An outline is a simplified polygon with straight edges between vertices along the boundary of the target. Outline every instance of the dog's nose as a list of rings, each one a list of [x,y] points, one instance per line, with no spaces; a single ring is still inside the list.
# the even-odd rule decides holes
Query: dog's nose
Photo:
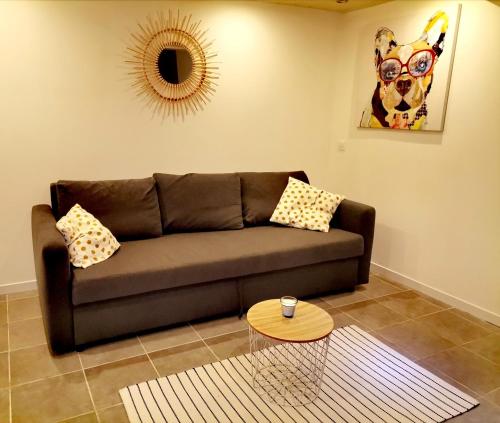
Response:
[[[400,95],[404,96],[406,94],[410,91],[412,82],[410,81],[412,80],[405,80],[401,79],[397,81],[396,85],[396,89]]]

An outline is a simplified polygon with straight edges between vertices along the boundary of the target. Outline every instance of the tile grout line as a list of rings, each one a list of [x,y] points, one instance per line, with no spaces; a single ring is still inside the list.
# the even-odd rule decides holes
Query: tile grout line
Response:
[[[407,319],[403,321],[398,322],[383,326],[379,328],[375,329],[377,331],[391,326],[395,326],[412,321],[423,324],[428,325],[427,323],[419,321],[419,319],[425,317],[452,309],[452,308],[448,309],[444,309],[429,313],[421,315],[414,317],[409,317],[402,315],[403,317],[407,317]],[[443,336],[438,334],[440,337],[445,339],[453,343],[455,343],[454,342]],[[454,346],[460,346],[464,344],[462,344],[454,344]],[[391,311],[396,312],[395,310],[390,309]],[[344,313],[348,314],[348,312],[344,311]],[[390,307],[384,306],[388,309]],[[472,341],[468,341],[466,342],[470,342]]]
[[[412,358],[411,361],[425,368],[427,368],[420,364],[418,364],[422,361],[437,354],[456,348],[461,348],[468,343],[473,342],[477,340],[493,334],[493,332],[485,336],[474,339],[474,340],[459,344],[455,344],[453,341],[438,334],[442,338],[449,341],[453,344],[451,347],[444,349],[436,353],[432,353],[419,358]],[[438,368],[433,368],[433,369],[440,372],[458,384],[466,388],[479,398],[480,394],[470,387],[461,382],[450,375],[446,372]],[[396,323],[394,326],[411,321],[417,322],[420,318],[435,314],[452,309],[454,308],[452,307],[446,309],[442,309],[434,312],[411,318],[403,322]],[[470,351],[466,349],[466,351],[470,352],[478,357],[490,362],[494,365],[498,365],[495,362],[473,351]],[[377,329],[377,331],[381,329],[385,328],[392,325],[388,325],[381,328]],[[475,323],[471,321],[464,318],[466,320],[470,323]],[[405,345],[400,345],[401,347],[405,348]],[[405,354],[411,354],[409,351]],[[382,338],[387,339],[381,335],[380,335]],[[387,340],[388,343],[392,341]],[[480,326],[476,324],[476,326]],[[428,371],[432,371],[427,369]]]
[[[467,344],[478,340],[488,336],[492,335],[493,333],[483,336],[474,339],[460,344],[457,344],[452,340],[442,335],[435,333],[440,337],[452,343],[452,346],[439,351],[428,354],[418,358],[411,358],[411,360],[417,364],[419,362],[442,352],[457,348],[464,348],[468,352],[478,357],[487,361],[496,366],[499,364],[482,355],[474,351],[471,351],[463,347]],[[385,328],[391,326],[395,326],[412,321],[419,323],[418,320],[419,318],[445,311],[449,309],[444,309],[442,310],[413,318],[409,318],[408,320],[391,325],[384,326],[375,330],[378,331]],[[435,368],[451,379],[475,393],[476,397],[480,394],[478,393],[468,386],[454,378],[444,371],[440,369]],[[382,343],[384,338],[386,342],[393,343],[382,335],[377,334],[382,337],[381,341]],[[411,355],[409,351],[402,355],[408,354]],[[400,347],[405,348],[403,343]],[[469,321],[470,324],[474,322]]]
[[[97,417],[97,413],[94,411],[89,411],[91,412],[87,412],[72,416],[68,418],[65,418],[55,421],[55,423],[64,423],[75,418],[76,418],[88,415],[92,413],[96,414]]]
[[[347,311],[341,310],[341,312],[345,314],[354,320],[358,322],[364,327],[368,329],[370,331],[377,331],[389,326],[398,324],[402,324],[407,322],[413,320],[413,319],[396,312],[393,310],[380,304],[383,307],[390,311],[399,315],[405,319],[395,323],[390,323],[390,324],[375,328],[371,328],[368,324],[364,323],[357,319],[353,316]]]
[[[199,339],[194,340],[173,345],[163,348],[159,348],[151,351],[147,351],[139,336],[135,336],[138,340],[143,349],[143,351],[139,353],[128,356],[115,360],[107,361],[94,365],[85,367],[82,360],[82,366],[84,370],[89,369],[95,368],[130,359],[142,356],[143,355],[147,355],[150,360],[152,361],[149,355],[156,352],[170,350],[170,349],[187,345],[202,341],[204,340],[198,332],[193,328],[194,333],[195,332]],[[242,329],[234,331],[227,332],[209,337],[204,338],[206,339],[211,339],[230,334],[246,331],[246,329]],[[16,386],[23,385],[37,381],[42,380],[37,378],[37,380],[25,382],[16,385]],[[50,378],[66,374],[73,373],[73,371],[46,377]],[[27,349],[33,347],[24,347],[21,349]],[[188,322],[187,325],[192,327]],[[45,343],[40,345],[46,345]],[[15,351],[22,350],[19,349]]]
[[[6,302],[17,301],[17,300],[28,299],[36,297],[39,297],[38,290],[36,290],[37,292],[29,295],[25,297],[17,298],[10,299],[9,296],[14,295],[17,293],[4,294],[6,295]],[[20,292],[22,292],[21,290]]]
[[[118,359],[117,360],[107,361],[91,366],[87,367],[83,366],[83,370],[94,368],[129,359],[139,357],[143,355],[148,355],[159,351],[163,351],[178,347],[187,345],[202,341],[205,339],[211,339],[219,337],[244,331],[247,329],[242,329],[226,332],[219,334],[203,338],[193,326],[187,321],[186,325],[191,327],[198,337],[200,339],[197,339],[172,345],[167,347],[155,349],[150,351],[147,351],[139,336],[137,334],[136,336],[144,351],[143,352]],[[28,347],[24,347],[14,350],[17,351],[32,348],[36,346],[46,345],[46,343],[41,344]],[[34,381],[30,381],[15,385],[17,386],[22,385],[33,382]],[[67,372],[58,375],[68,374],[73,372]],[[132,337],[127,339],[133,339]],[[51,377],[56,377],[54,376],[48,376]],[[41,379],[37,379],[37,381]]]
[[[77,353],[81,368],[88,391],[93,408],[94,412],[96,415],[97,423],[100,423],[100,419],[97,410],[89,384],[87,378],[85,370],[83,366],[83,363],[80,356],[80,352],[77,352]]]
[[[426,370],[434,374],[435,376],[440,377],[439,375],[435,375],[437,371],[447,377],[462,387],[467,389],[472,393],[471,396],[476,396],[478,400],[482,396],[477,392],[474,389],[453,377],[443,370],[436,367],[432,366],[432,370],[420,363],[424,360],[437,354],[456,348],[460,348],[465,344],[459,345],[455,344],[436,353],[432,353],[419,358],[414,357],[414,358],[407,357],[406,353],[412,355],[408,352],[400,353],[409,359],[416,364],[420,366]],[[472,352],[479,357],[487,360],[494,364],[497,363],[492,362],[486,358]],[[380,339],[381,343],[385,340]],[[450,383],[445,380],[441,377],[445,382]],[[455,387],[458,389],[463,389],[461,388]],[[387,342],[391,342],[388,339]],[[497,387],[493,390],[498,389]],[[401,346],[404,348],[404,345]]]
[[[31,348],[43,346],[48,344],[45,341],[44,343],[31,345],[28,346],[24,346],[20,348],[11,349],[8,351],[15,352],[16,352]]]
[[[456,308],[425,293],[417,289],[408,287],[408,286],[401,284],[392,282],[377,275],[373,275],[383,281],[402,290],[401,292],[412,291],[416,293],[425,301],[429,303],[438,307],[442,307],[442,311],[452,309],[456,309]],[[442,304],[446,305],[446,307],[443,307],[429,300],[428,298],[438,301]],[[405,287],[403,288],[400,287]],[[393,294],[388,294],[391,295]],[[431,314],[433,313],[428,313]]]
[[[367,297],[370,299],[374,300],[389,296],[404,293],[412,290],[410,289],[405,289],[395,288],[398,289],[398,290],[384,294],[378,295],[376,295],[372,297]],[[366,296],[368,295],[366,294],[362,294]]]
[[[357,324],[361,329],[366,328],[367,332],[368,330],[367,326],[357,319],[347,314],[347,312],[339,310],[338,309],[338,314],[346,316],[351,319],[354,320],[354,324]],[[345,326],[350,326],[348,325],[340,326],[336,326],[335,324],[335,320],[336,320],[335,316],[329,313],[334,323],[334,330],[341,328]],[[328,310],[324,310],[327,311],[328,313]]]
[[[205,340],[204,339],[208,340],[223,336],[238,333],[244,331],[248,331],[248,329],[240,329],[234,331],[226,332],[219,334],[211,336],[206,336],[208,337],[202,338],[199,334],[201,340]]]
[[[85,367],[84,365],[83,367],[83,360],[82,363],[83,369],[86,370],[92,369],[123,361],[135,358],[145,355],[144,352],[140,352],[140,353],[127,356],[115,360],[107,361],[94,365]],[[111,344],[114,342],[110,342]]]
[[[449,308],[421,315],[414,317],[408,317],[408,319],[400,322],[390,324],[374,330],[377,331],[393,326],[397,326],[412,321],[416,323],[420,323],[424,325],[429,326],[429,324],[424,322],[420,322],[420,318],[435,314],[449,310]],[[458,347],[464,347],[465,345],[486,337],[492,335],[493,333],[488,334],[465,342],[460,343],[456,343],[452,340],[438,333],[434,334],[453,344],[451,347],[446,348],[442,351]],[[419,359],[423,359],[432,356],[438,353],[432,353]],[[482,356],[478,353],[471,351],[469,352],[474,353],[484,359],[492,361]],[[387,338],[387,342],[390,342]],[[497,363],[492,362],[496,365]]]
[[[384,304],[379,303],[378,299],[394,294],[388,294],[383,296],[372,299],[378,304],[392,312],[396,313],[405,318],[406,319],[396,323],[392,323],[379,328],[373,330],[379,330],[384,328],[390,326],[406,323],[409,321],[418,321],[418,319],[439,313],[450,310],[455,309],[452,307],[446,308],[442,308],[439,310],[414,317],[410,317],[406,316]],[[346,314],[353,319],[359,321],[349,314],[350,311],[338,310]],[[362,300],[349,304],[344,305],[347,306],[352,305],[365,300]],[[339,309],[345,306],[343,306],[334,307]],[[423,298],[423,300],[428,301]]]
[[[480,394],[470,387],[468,386],[451,376],[449,374],[442,370],[433,366],[432,367],[433,370],[430,370],[425,367],[417,362],[414,363],[420,366],[426,370],[434,374],[435,376],[440,377],[433,372],[437,372],[441,373],[459,385],[465,388],[473,393],[473,397],[474,396],[478,397],[476,399],[480,398],[482,394]],[[447,381],[442,378],[440,378],[444,381],[448,383]],[[457,387],[456,387],[454,388],[461,389]]]
[[[363,298],[365,299],[354,300],[356,301],[346,303],[339,305],[334,305],[330,303],[326,300],[324,300],[327,305],[329,305],[329,308],[338,308],[348,306],[359,303],[359,302],[363,302],[371,300],[373,300],[373,298]],[[334,293],[333,295],[335,295]]]
[[[41,309],[37,300],[35,308],[37,308],[38,315],[26,318],[19,319],[13,320],[9,320],[9,323],[14,323],[41,318],[42,318]],[[9,306],[8,305],[19,301],[32,300],[36,298],[38,299],[38,295],[34,295],[36,296],[30,297],[22,298],[10,300],[7,299],[6,302],[7,307]]]
[[[149,351],[148,354],[156,353],[156,352],[169,350],[170,349],[187,345],[202,341],[200,340],[202,339],[197,339],[195,340],[173,345],[164,348],[160,348]]]
[[[379,333],[376,333],[378,330],[371,332],[370,334],[388,347],[390,348],[414,363],[417,364],[418,359],[417,358],[414,354],[409,351],[406,350],[404,346],[392,342]],[[404,352],[399,351],[401,350],[396,349],[396,347],[400,347],[404,349]]]
[[[477,357],[487,361],[495,366],[499,366],[498,363],[497,363],[482,355],[474,351],[469,350],[466,348],[464,348],[464,345],[468,343],[468,342],[460,345],[457,345],[457,347],[465,349],[467,352],[471,353]],[[476,341],[485,337],[481,337],[469,342]]]
[[[379,299],[382,298],[401,293],[411,291],[411,289],[407,289],[405,290],[401,290],[378,296],[370,297],[367,296],[361,292],[362,295],[366,297],[366,298],[361,299],[339,305],[334,305],[328,302],[329,301],[322,298],[326,298],[321,296],[317,298],[321,299],[328,305],[332,308],[337,308],[352,305],[361,302],[369,301],[372,300],[378,302]],[[335,295],[342,294],[342,292],[337,292],[339,293],[334,293],[330,295]],[[352,292],[360,292],[356,290]]]
[[[237,333],[248,329],[229,330],[231,331],[220,333],[215,335],[203,337],[201,335],[195,328],[191,322],[186,322],[187,325],[192,328],[199,338],[198,340],[192,341],[187,342],[172,346],[173,347],[183,345],[190,343],[197,342],[204,339],[210,339],[225,335]],[[204,323],[209,322],[211,323],[215,323],[215,321],[206,320],[208,321],[204,321]],[[238,316],[235,313],[234,315],[226,316],[229,317],[234,317]],[[246,322],[246,317],[245,320]]]
[[[9,423],[12,423],[12,400],[11,377],[11,366],[10,339],[10,335],[9,312],[9,304],[6,300],[6,311],[7,333],[7,350],[8,370],[8,383],[9,405]]]
[[[138,354],[136,354],[115,360],[103,362],[93,366],[83,367],[83,362],[80,358],[81,369],[74,370],[44,377],[19,383],[11,386],[18,387],[38,382],[45,380],[54,378],[78,372],[79,371],[91,369],[130,359],[139,357],[145,355],[152,361],[148,354],[153,353],[160,351],[164,351],[181,346],[188,345],[197,342],[203,341],[203,340],[198,333],[196,334],[201,338],[196,340],[174,345],[166,348],[161,348],[153,351],[147,352],[145,348],[140,339],[139,341],[145,351]],[[45,345],[48,345],[45,343],[41,344],[14,350],[13,352]],[[224,335],[234,333],[241,332],[245,329],[238,331],[225,333]],[[223,335],[217,335],[206,339],[214,338]],[[78,356],[81,353],[77,352]],[[112,406],[116,406],[116,404]]]
[[[471,323],[475,324],[481,327],[486,330],[491,331],[491,334],[496,333],[500,330],[500,326],[495,325],[495,324],[482,319],[476,318],[473,315],[472,318],[471,318],[466,315],[470,314],[466,312],[455,307],[451,308],[462,313],[464,313],[464,315],[458,314],[454,312],[453,313],[459,317],[460,317],[466,320]],[[484,327],[479,324],[476,319],[480,320],[479,321],[479,322],[484,324],[493,326],[493,328],[492,329]]]
[[[472,343],[489,336],[494,334],[494,331],[486,335],[478,337],[468,341],[460,343],[456,343],[451,339],[444,336],[438,333],[434,333],[444,339],[452,343],[453,346],[444,350],[440,351],[440,352],[454,348],[462,348],[479,358],[480,358],[489,362],[498,367],[498,363],[484,356],[478,352],[469,350],[470,349],[465,348],[466,345]],[[440,312],[435,312],[420,316],[411,320],[429,326],[429,324],[424,322],[418,322],[420,318],[435,314]],[[488,330],[483,328],[479,325],[469,320],[465,319],[468,323],[473,324],[483,330],[488,331]],[[424,359],[439,353],[434,353],[426,356],[421,359]],[[450,309],[441,310],[441,311],[446,311]]]
[[[441,308],[440,309],[440,310],[435,311],[421,315],[416,317],[420,317],[425,316],[432,314],[442,311],[449,310],[453,308],[452,306],[446,305],[448,307],[443,307],[433,303],[425,298],[420,296],[417,291],[413,291],[417,293],[419,299],[435,307]],[[395,294],[387,294],[389,295],[384,295],[380,297],[376,297],[375,300],[376,302],[380,302],[378,301],[383,298]],[[381,305],[383,305],[389,308],[391,308],[389,306],[382,303]],[[406,291],[400,291],[403,292],[408,292]],[[397,310],[392,310],[395,311]]]
[[[20,319],[14,320],[10,322],[12,324],[20,322],[25,322],[30,320],[41,319],[42,317],[41,313],[40,315],[34,316],[27,318]]]
[[[425,360],[435,355],[442,354],[440,353],[458,348],[462,348],[469,353],[477,357],[489,362],[495,366],[498,366],[498,364],[488,358],[484,357],[480,354],[474,351],[471,351],[462,347],[469,342],[464,343],[466,344],[455,344],[452,346],[443,350],[439,351],[435,353],[425,355],[417,360],[418,361]],[[473,389],[456,379],[451,376],[443,370],[437,368],[437,367],[432,366],[450,378],[471,390],[471,391],[475,392]],[[500,386],[496,386],[493,390],[500,388]],[[477,338],[473,341],[476,341],[482,338]],[[446,338],[445,338],[448,341],[453,342]],[[477,392],[476,393],[477,395],[481,395]]]
[[[160,348],[149,351],[147,351],[139,336],[136,336],[144,351],[140,353],[129,356],[115,360],[103,362],[92,366],[84,367],[82,369],[90,369],[110,364],[124,360],[126,360],[146,355],[150,358],[148,355],[160,351],[165,351],[170,349],[187,345],[202,341],[205,339],[211,339],[223,336],[240,332],[246,331],[246,329],[242,329],[233,331],[226,332],[208,337],[202,338],[200,334],[187,322],[187,325],[191,326],[193,330],[199,338],[194,340],[180,343],[163,348]],[[70,372],[62,373],[58,375],[50,376],[48,377],[53,377],[75,372],[74,371]],[[17,384],[16,386],[28,384],[34,382],[32,381]],[[22,348],[15,351],[18,351],[24,349],[33,348],[31,347],[24,347]],[[34,381],[42,380],[38,379]],[[47,345],[45,344],[39,344],[42,345]]]
[[[408,319],[394,324],[390,324],[376,329],[377,331],[386,327],[405,323],[412,321],[419,322],[419,319],[443,312],[453,310],[457,310],[456,308],[445,303],[445,307],[435,304],[420,295],[420,291],[408,289],[372,298],[370,298],[384,307]],[[425,302],[440,308],[439,310],[414,317],[409,317],[402,314],[388,306],[379,302],[379,299],[400,293],[401,292],[407,292],[409,291],[414,291]],[[494,330],[486,329],[476,322],[464,316],[457,315],[457,317],[461,318],[471,324],[490,332],[487,336],[494,334]],[[486,360],[497,366],[497,363],[482,355],[476,352],[467,350],[478,357]],[[360,300],[345,305],[333,307],[334,308],[340,308],[368,300]],[[481,338],[480,337],[470,341],[460,344],[455,344],[454,347],[463,347],[463,345]],[[354,320],[357,321],[348,311],[339,310],[343,313],[347,315]],[[431,354],[425,357],[427,357],[435,354]],[[327,304],[329,304],[326,300]]]
[[[62,373],[61,373],[54,375],[47,376],[32,380],[25,382],[19,383],[11,386],[14,388],[22,387],[33,383],[37,383],[43,381],[48,380],[62,376],[64,376],[82,371],[84,371],[84,369],[79,369],[71,371]]]
[[[221,361],[221,359],[215,353],[207,343],[206,343],[204,338],[202,338],[198,331],[189,323],[190,326],[200,338],[203,343],[215,358],[217,361]]]
[[[453,309],[453,307],[448,307],[450,308],[443,308],[440,310],[439,310],[432,312],[420,315],[413,318],[416,322],[419,319],[443,312],[448,311]]]
[[[484,400],[488,402],[493,405],[493,406],[499,410],[500,410],[500,404],[495,403],[493,399],[494,398],[489,397],[493,392],[499,389],[500,389],[500,387],[498,387],[478,397],[478,400]]]
[[[219,337],[244,331],[245,329],[240,329],[232,331],[224,332],[216,335],[208,336],[203,339],[193,327],[193,329],[199,338],[191,341],[183,342],[166,347],[155,349],[148,352],[153,353],[159,351],[161,351],[185,345],[200,341],[204,339],[211,339]],[[46,341],[45,343],[36,344],[28,346],[24,346],[20,348],[17,348],[11,351],[15,352],[36,347],[47,345]],[[107,361],[93,366],[83,367],[86,369],[92,368],[122,360],[123,359],[117,359],[119,360]],[[123,358],[124,359],[131,358],[143,355],[142,353],[133,355]],[[188,321],[186,324],[192,327]],[[0,351],[2,353],[10,350]],[[63,374],[72,373],[70,372],[62,373]],[[129,339],[134,339],[132,338],[126,338]],[[142,343],[140,339],[138,340]]]
[[[202,341],[203,341],[203,337],[200,334],[190,322],[188,322],[188,326],[192,329],[197,336],[198,336],[199,340],[195,341],[197,342],[201,340]]]
[[[122,405],[123,407],[123,402],[119,402],[121,403],[118,403],[104,407],[99,410],[102,412],[111,408],[112,408]]]
[[[158,377],[159,378],[161,377],[154,363],[148,353],[139,336],[136,336],[136,337],[140,344],[149,361],[150,362]]]

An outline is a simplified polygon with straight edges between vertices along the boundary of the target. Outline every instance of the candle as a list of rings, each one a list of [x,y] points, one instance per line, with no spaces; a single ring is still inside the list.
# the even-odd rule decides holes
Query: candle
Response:
[[[294,316],[295,308],[298,301],[295,297],[287,296],[283,296],[280,300],[282,308],[282,313],[284,317],[291,318]]]

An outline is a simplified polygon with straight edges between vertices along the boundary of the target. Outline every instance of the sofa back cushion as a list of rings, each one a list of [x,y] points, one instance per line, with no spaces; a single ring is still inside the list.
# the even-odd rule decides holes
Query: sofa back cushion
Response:
[[[160,211],[154,178],[137,179],[97,181],[73,181],[61,180],[51,187],[52,206],[55,214],[58,219],[66,214],[76,203],[95,216],[102,224],[108,228],[119,241],[124,241],[134,239],[143,239],[161,236],[162,232]]]
[[[239,229],[243,228],[240,179],[237,174],[198,174],[192,173],[184,175],[158,174],[153,175],[156,180],[164,233],[171,232],[178,232],[201,231]]]
[[[288,178],[292,177],[309,184],[308,178],[304,171],[294,171],[290,172],[251,172],[239,173],[241,180],[241,187],[244,225],[253,226],[270,224],[269,220],[273,213],[288,183]]]

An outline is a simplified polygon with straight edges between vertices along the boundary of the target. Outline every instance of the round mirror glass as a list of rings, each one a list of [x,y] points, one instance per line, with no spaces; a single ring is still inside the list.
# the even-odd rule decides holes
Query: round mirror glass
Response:
[[[185,81],[191,73],[193,65],[191,56],[187,49],[180,47],[169,47],[162,50],[159,55],[157,62],[158,70],[162,78],[166,81],[173,84],[179,84]]]

